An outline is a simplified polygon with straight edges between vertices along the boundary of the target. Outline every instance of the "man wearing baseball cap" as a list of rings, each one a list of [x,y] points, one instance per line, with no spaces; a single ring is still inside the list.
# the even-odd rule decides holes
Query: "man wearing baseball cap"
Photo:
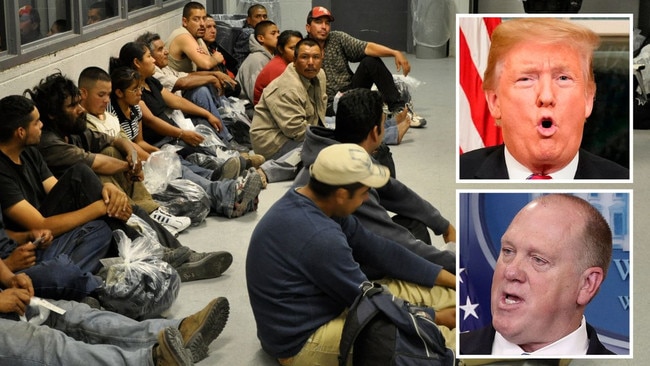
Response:
[[[308,13],[306,29],[308,38],[316,40],[324,51],[323,68],[326,74],[327,82],[328,108],[328,115],[334,115],[333,106],[333,100],[337,92],[342,92],[355,88],[371,88],[374,83],[381,93],[392,115],[396,115],[406,108],[411,120],[410,127],[424,127],[427,121],[414,113],[411,102],[404,100],[395,85],[392,75],[380,57],[394,57],[397,71],[402,71],[405,77],[410,73],[410,64],[402,52],[398,51],[377,43],[359,40],[342,31],[331,31],[330,23],[334,21],[334,17],[329,10],[320,6],[316,6]],[[350,62],[359,64],[353,74],[349,66]]]
[[[360,293],[360,285],[369,279],[360,267],[367,266],[379,269],[387,275],[380,282],[388,287],[392,294],[413,303],[427,305],[436,309],[436,321],[451,348],[455,347],[455,277],[440,267],[416,255],[394,242],[367,231],[352,214],[367,197],[369,188],[379,188],[387,183],[390,177],[388,168],[374,163],[366,151],[357,144],[337,144],[322,149],[310,170],[310,182],[305,186],[290,190],[271,207],[253,231],[246,261],[247,286],[252,309],[256,320],[258,337],[264,350],[284,365],[338,365],[339,342],[346,315],[345,311]]]
[[[29,5],[25,5],[19,9],[19,23],[21,38],[21,44],[26,44],[37,40],[43,37],[40,30],[40,15],[38,10]]]

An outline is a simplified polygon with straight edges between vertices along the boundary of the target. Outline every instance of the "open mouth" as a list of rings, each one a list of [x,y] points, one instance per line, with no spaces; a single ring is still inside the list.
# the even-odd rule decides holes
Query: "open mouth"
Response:
[[[520,297],[508,294],[505,294],[504,299],[505,304],[510,305],[512,305],[517,304],[522,302],[522,300]]]
[[[554,121],[550,118],[544,117],[538,122],[537,126],[537,130],[540,135],[544,137],[551,137],[557,132],[558,128]]]

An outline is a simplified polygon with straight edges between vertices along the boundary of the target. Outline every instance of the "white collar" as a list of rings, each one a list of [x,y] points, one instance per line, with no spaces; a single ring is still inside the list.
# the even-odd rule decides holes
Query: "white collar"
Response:
[[[508,150],[507,146],[505,146],[505,161],[508,174],[511,180],[525,180],[533,173],[526,167],[517,161]],[[575,176],[577,169],[579,158],[579,152],[575,156],[570,163],[560,170],[549,175],[554,179],[549,181],[551,182],[554,180],[573,180]]]
[[[506,340],[500,333],[496,332],[494,341],[492,347],[492,355],[519,355],[528,354],[538,356],[536,355],[552,356],[556,357],[566,355],[586,355],[589,344],[589,341],[587,333],[585,317],[583,315],[579,328],[562,338],[536,351],[527,353],[519,346]]]

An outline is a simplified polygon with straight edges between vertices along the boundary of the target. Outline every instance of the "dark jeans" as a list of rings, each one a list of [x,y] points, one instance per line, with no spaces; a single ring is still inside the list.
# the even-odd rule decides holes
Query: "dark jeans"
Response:
[[[62,213],[74,211],[87,206],[92,203],[103,198],[101,194],[103,187],[102,183],[94,172],[87,166],[83,164],[76,164],[68,169],[60,178],[57,183],[52,189],[39,209],[43,216],[47,217]],[[181,246],[177,239],[163,227],[149,216],[147,212],[138,206],[133,205],[133,213],[149,224],[156,232],[161,245],[170,248],[177,248]],[[105,216],[101,218],[110,228],[113,231],[119,229],[124,231],[131,240],[135,239],[141,235],[138,231],[130,227],[120,220]]]
[[[360,88],[371,88],[374,83],[382,95],[383,100],[388,106],[390,111],[403,108],[405,103],[395,85],[392,75],[382,60],[377,57],[366,56],[359,64],[352,78],[351,83],[347,89]]]
[[[37,265],[22,271],[31,277],[35,290],[35,294],[40,297],[57,299],[80,300],[98,287],[102,282],[91,275],[100,268],[100,260],[106,256],[111,246],[112,232],[108,225],[103,220],[94,220],[71,230],[55,238],[50,246],[44,251],[37,251]],[[79,165],[80,168],[69,169],[61,178],[44,201],[39,209],[42,215],[47,217],[62,213],[73,211],[86,206],[91,202],[96,201],[93,190],[102,185],[97,176],[86,166]]]

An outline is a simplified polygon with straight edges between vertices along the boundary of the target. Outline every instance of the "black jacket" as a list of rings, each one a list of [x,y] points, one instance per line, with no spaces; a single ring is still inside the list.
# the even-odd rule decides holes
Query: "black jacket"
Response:
[[[501,145],[478,149],[465,153],[460,156],[459,163],[460,179],[509,179],[505,161],[505,145]],[[580,148],[578,166],[574,179],[629,179],[629,170],[613,162],[593,154]]]

